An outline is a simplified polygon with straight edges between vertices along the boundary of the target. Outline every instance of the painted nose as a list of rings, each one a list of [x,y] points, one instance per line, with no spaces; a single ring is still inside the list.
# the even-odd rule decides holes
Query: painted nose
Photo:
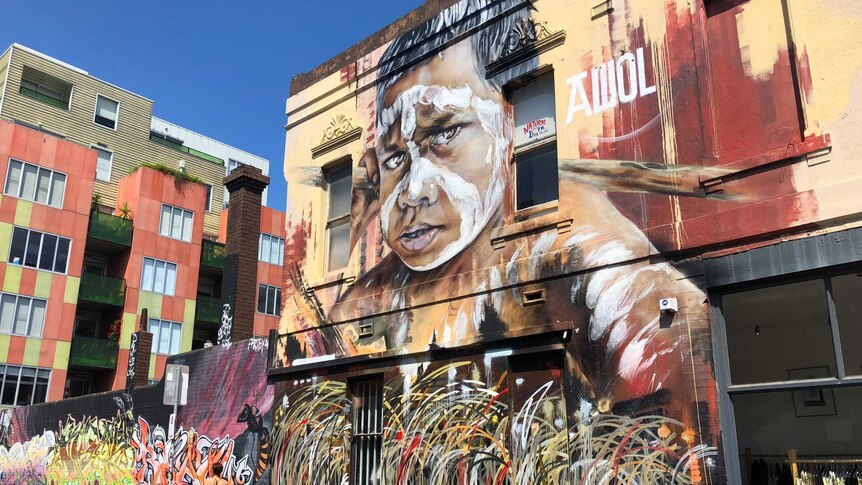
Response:
[[[430,206],[436,204],[438,199],[438,190],[436,176],[437,169],[431,161],[424,157],[420,156],[413,160],[409,171],[406,176],[407,180],[407,185],[399,195],[398,201],[401,208],[423,206]]]

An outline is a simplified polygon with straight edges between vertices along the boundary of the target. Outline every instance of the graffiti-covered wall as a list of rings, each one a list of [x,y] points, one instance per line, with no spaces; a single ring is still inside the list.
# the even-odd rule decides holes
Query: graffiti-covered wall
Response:
[[[572,2],[557,0],[465,0],[428,3],[332,60],[294,79],[287,105],[285,175],[290,187],[283,314],[271,371],[277,380],[275,475],[301,483],[335,483],[356,473],[356,442],[344,428],[361,401],[349,384],[371,372],[385,375],[381,456],[370,458],[387,483],[559,483],[569,480],[605,483],[602,473],[639,477],[637,483],[721,481],[720,427],[703,259],[858,218],[862,202],[855,194],[860,174],[851,149],[832,150],[837,139],[852,147],[854,124],[846,106],[862,60],[857,49],[843,57],[830,48],[859,21],[847,2],[782,0]],[[561,345],[559,393],[537,394],[550,379],[517,385],[511,360],[500,364],[486,355]],[[326,450],[303,446],[311,436],[291,431],[304,420],[324,428],[337,422]],[[615,460],[649,449],[657,460],[635,471]],[[447,356],[450,352],[474,355],[468,365]],[[532,435],[521,427],[530,413]],[[643,449],[630,439],[646,435]]]
[[[4,411],[0,431],[0,480],[3,485],[40,484],[52,485],[167,484],[201,485],[217,462],[223,466],[223,476],[232,485],[248,485],[268,483],[268,464],[271,424],[269,412],[273,401],[273,392],[265,377],[267,342],[260,338],[188,353],[169,359],[169,363],[189,365],[188,404],[180,407],[176,418],[174,436],[169,435],[169,422],[172,406],[163,405],[164,383],[124,392],[112,392]]]

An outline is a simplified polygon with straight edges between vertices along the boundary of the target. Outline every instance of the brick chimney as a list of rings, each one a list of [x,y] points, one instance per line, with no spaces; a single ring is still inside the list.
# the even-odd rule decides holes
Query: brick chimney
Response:
[[[222,284],[222,317],[218,335],[218,344],[248,339],[253,336],[254,317],[256,308],[257,274],[262,194],[270,181],[269,177],[263,175],[260,169],[245,164],[236,169],[223,180],[229,194],[224,270]]]
[[[131,389],[135,387],[147,385],[149,381],[149,371],[153,340],[153,334],[148,331],[148,308],[143,308],[140,315],[140,330],[131,334],[126,384],[126,388]]]

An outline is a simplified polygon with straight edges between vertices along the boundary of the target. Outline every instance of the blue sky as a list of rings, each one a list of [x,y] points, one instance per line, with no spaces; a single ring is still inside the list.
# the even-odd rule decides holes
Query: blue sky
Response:
[[[292,77],[316,66],[422,4],[423,0],[391,0],[364,2],[341,0],[307,1],[177,1],[75,0],[71,2],[36,0],[3,0],[0,18],[0,52],[15,41],[81,68],[94,76],[154,100],[154,115],[271,160],[271,185],[268,205],[282,210],[285,206],[285,183],[282,173],[285,116],[284,107]]]

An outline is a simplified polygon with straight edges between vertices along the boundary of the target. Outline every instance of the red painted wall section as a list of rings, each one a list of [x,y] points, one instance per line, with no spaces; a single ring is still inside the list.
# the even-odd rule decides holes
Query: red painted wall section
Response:
[[[285,224],[285,213],[268,207],[262,207],[261,214],[260,230],[263,233],[285,239],[286,235]],[[259,261],[258,266],[258,283],[278,287],[282,287],[283,281],[283,259],[280,264],[276,265]],[[254,321],[254,334],[260,336],[266,336],[270,330],[278,328],[279,317],[260,313],[256,313]]]
[[[127,281],[126,300],[124,312],[127,321],[134,315],[134,328],[126,328],[130,323],[124,322],[124,336],[140,328],[140,313],[143,308],[148,308],[148,317],[182,323],[184,327],[180,352],[190,350],[190,327],[195,323],[186,307],[194,307],[197,293],[203,231],[203,215],[205,211],[206,187],[197,183],[175,180],[173,176],[143,166],[119,182],[117,205],[128,204],[132,212],[134,231],[129,260],[123,276]],[[177,264],[175,291],[173,296],[141,291],[141,282],[143,261],[145,256]],[[159,235],[160,216],[163,203],[193,212],[194,216],[190,242]],[[115,388],[123,385],[128,364],[128,353],[121,350],[114,384]],[[155,371],[151,378],[160,379],[163,373],[165,359],[156,355]],[[122,339],[121,347],[128,350],[128,342]]]
[[[1,185],[5,190],[10,158],[66,174],[66,179],[62,207],[58,208],[18,198],[4,193],[0,198],[0,277],[3,292],[46,299],[47,303],[44,327],[40,338],[0,334],[0,355],[6,354],[5,363],[16,364],[51,369],[48,400],[62,399],[75,316],[75,311],[82,267],[95,174],[97,153],[90,148],[47,135],[22,126],[0,121],[0,169]],[[66,274],[61,274],[7,263],[12,232],[15,226],[27,228],[72,239]]]

